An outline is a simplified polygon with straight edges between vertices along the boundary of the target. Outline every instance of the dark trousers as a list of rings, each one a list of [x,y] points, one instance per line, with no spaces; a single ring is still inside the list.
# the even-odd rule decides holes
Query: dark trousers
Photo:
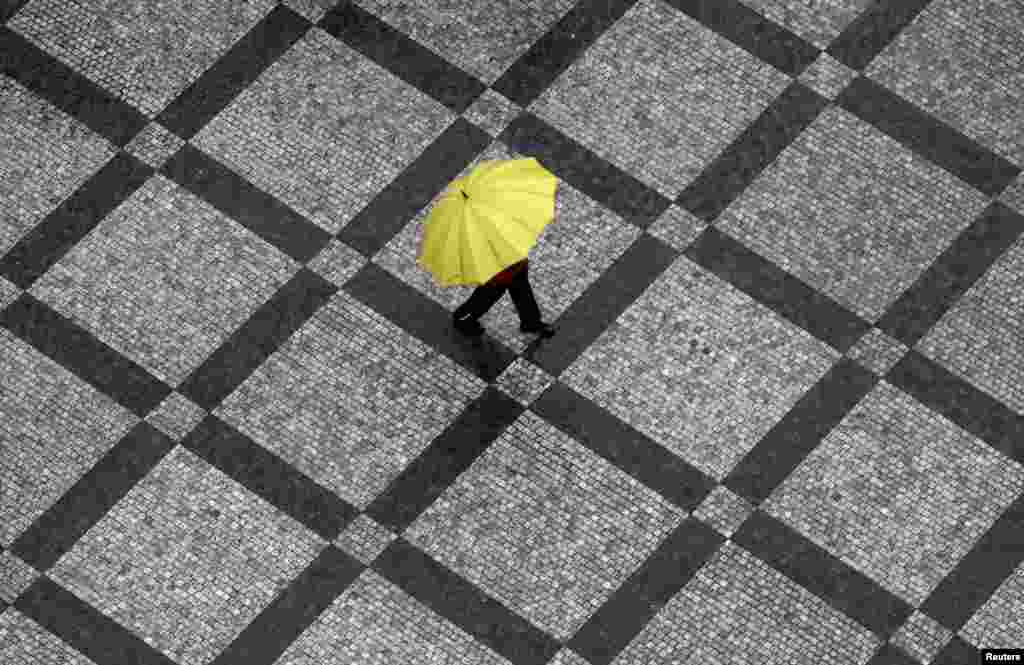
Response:
[[[529,283],[527,266],[512,277],[509,283],[505,284],[493,279],[489,282],[476,288],[467,301],[455,310],[454,314],[455,318],[460,319],[467,317],[476,320],[484,314],[508,291],[519,316],[521,324],[526,326],[538,324],[541,320],[541,313]]]

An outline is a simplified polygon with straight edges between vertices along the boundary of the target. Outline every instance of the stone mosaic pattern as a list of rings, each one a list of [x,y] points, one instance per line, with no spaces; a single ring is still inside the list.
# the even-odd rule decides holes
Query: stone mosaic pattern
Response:
[[[113,146],[81,123],[31,93],[21,85],[6,76],[0,75],[0,136],[4,136],[0,178],[0,253],[5,253],[33,227],[99,170],[115,153]]]
[[[90,330],[103,340],[175,387],[299,269],[295,261],[207,203],[158,174],[138,190],[31,288],[32,294]]]
[[[953,371],[1024,415],[1024,238],[1017,241],[975,284],[917,345],[918,349]]]
[[[805,85],[827,99],[834,100],[857,75],[856,71],[839,62],[826,53],[821,53],[816,61],[801,73],[798,80]]]
[[[345,499],[363,509],[400,472],[484,389],[484,384],[438,352],[402,332],[394,324],[342,293],[321,310],[218,408],[214,413]]]
[[[0,309],[3,309],[16,300],[21,295],[22,290],[5,278],[0,277]]]
[[[405,538],[559,639],[568,639],[685,516],[683,512],[531,413],[526,411],[481,458],[405,532]]]
[[[496,385],[507,394],[526,406],[535,401],[554,380],[551,376],[535,365],[519,357],[515,362],[510,365],[496,381]]]
[[[528,109],[564,133],[668,197],[675,198],[790,82],[789,77],[659,0],[640,0]]]
[[[374,572],[366,570],[276,661],[276,665],[308,665],[312,663],[357,663],[369,665],[390,665],[394,663],[407,663],[411,665],[432,665],[436,663],[471,663],[482,665],[509,665],[509,661],[498,655]]]
[[[648,227],[647,232],[651,235],[661,240],[678,251],[683,251],[698,238],[707,227],[706,223],[685,209],[675,206],[672,206]]]
[[[31,566],[10,552],[6,551],[0,553],[0,599],[12,604],[18,596],[38,577],[39,573]]]
[[[666,604],[615,661],[624,665],[682,662],[761,663],[768,665],[790,665],[794,663],[811,663],[827,654],[834,662],[867,663],[879,644],[877,637],[815,596],[731,542],[726,542],[690,582]]]
[[[806,332],[772,314],[767,308],[682,256],[596,341],[559,379],[709,475],[721,480],[839,357],[838,353]]]
[[[846,352],[846,356],[854,359],[862,365],[882,377],[905,356],[908,350],[907,346],[894,339],[877,328],[871,328]]]
[[[1018,648],[1024,641],[1024,564],[1004,581],[988,601],[965,625],[962,632],[972,643],[988,645],[992,648]]]
[[[180,446],[168,455],[49,571],[50,577],[137,634],[160,651],[183,665],[207,664],[319,553],[324,541]]]
[[[875,321],[903,293],[960,232],[980,214],[989,201],[984,195],[842,109],[833,107],[826,110],[762,174],[716,222],[717,227],[868,320]]]
[[[868,75],[997,153],[1019,165],[1024,164],[1024,15],[1024,6],[1016,0],[936,0],[865,70]]]
[[[918,662],[929,663],[947,643],[952,635],[951,631],[946,629],[923,613],[916,610],[890,641],[906,653],[915,658]]]
[[[147,421],[176,441],[180,441],[207,415],[206,411],[187,398],[176,392],[173,392],[145,417]]]
[[[31,0],[10,22],[10,26],[112,93],[124,99],[148,115],[154,116],[222,55],[275,5],[274,0],[233,0],[215,3],[168,4],[155,0],[115,0],[99,3],[76,0]]]
[[[797,34],[818,47],[823,49],[832,41],[864,10],[874,4],[874,0],[742,0],[742,2],[767,18]]]
[[[1000,197],[1001,201],[1023,215],[1024,213],[1024,175],[1021,175],[1003,191]]]
[[[0,376],[4,377],[0,402],[0,474],[0,544],[7,546],[53,504],[137,422],[137,418],[106,396],[80,380],[72,373],[4,330],[0,328]]]
[[[319,28],[313,28],[193,139],[193,143],[328,231],[337,232],[455,119],[445,107],[355,52]]]
[[[366,263],[367,259],[357,251],[336,240],[332,239],[312,260],[307,263],[307,267],[337,286],[341,286],[357,273]]]
[[[494,136],[499,136],[509,123],[517,117],[522,110],[519,106],[493,90],[487,88],[462,115],[467,119]]]
[[[339,536],[335,542],[338,547],[364,564],[369,565],[380,555],[395,538],[395,534],[385,527],[365,515],[359,515]]]
[[[99,665],[83,655],[49,631],[15,609],[11,608],[0,614],[0,660],[7,665],[39,665],[43,663],[58,665]]]
[[[917,607],[1024,488],[1024,468],[883,381],[856,406],[761,507]]]
[[[720,485],[714,488],[699,506],[693,512],[693,516],[708,524],[727,537],[731,537],[752,512],[751,504],[725,487]]]
[[[126,151],[155,169],[160,169],[169,158],[173,155],[184,145],[184,141],[159,124],[154,122],[148,125],[125,146]]]

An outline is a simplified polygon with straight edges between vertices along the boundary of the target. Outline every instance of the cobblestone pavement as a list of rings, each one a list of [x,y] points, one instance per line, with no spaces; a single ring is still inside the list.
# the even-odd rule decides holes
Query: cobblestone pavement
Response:
[[[983,648],[1024,648],[1024,1],[1015,0],[381,0],[5,0],[0,3],[0,659],[2,665],[705,665],[969,665]],[[531,279],[545,317],[560,329],[551,340],[524,336],[507,298],[484,317],[485,337],[461,338],[448,316],[470,289],[441,290],[414,264],[420,228],[435,197],[481,160],[533,156],[558,177],[557,216],[531,254]]]

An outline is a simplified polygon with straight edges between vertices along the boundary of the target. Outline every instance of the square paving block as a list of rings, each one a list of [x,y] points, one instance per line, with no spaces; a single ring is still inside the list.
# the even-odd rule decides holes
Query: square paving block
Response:
[[[12,607],[0,614],[0,661],[7,665],[39,665],[48,664],[71,665],[97,665],[44,627]]]
[[[146,420],[176,441],[181,441],[205,416],[207,412],[201,407],[179,393],[172,392],[151,412],[146,416]]]
[[[878,638],[858,623],[728,540],[697,573],[695,577],[672,598],[616,658],[615,665],[646,665],[654,663],[757,663],[761,665],[793,665],[797,663],[867,663],[880,644]]]
[[[1024,214],[1024,172],[1004,190],[1000,196],[1000,200],[1008,206],[1015,209],[1019,213]]]
[[[987,601],[968,621],[959,633],[976,646],[987,648],[1019,648],[1024,642],[1024,563],[1022,563],[1000,586]]]
[[[0,376],[4,378],[0,394],[0,469],[0,544],[7,546],[58,500],[139,421],[134,415],[60,365],[13,336],[5,329],[0,329]]]
[[[391,530],[362,513],[336,538],[336,545],[344,551],[366,565],[370,565],[388,546],[397,537]]]
[[[153,122],[148,125],[125,146],[126,151],[155,169],[160,169],[168,159],[182,147],[185,142],[160,124]]]
[[[561,375],[560,380],[717,480],[721,480],[831,367],[840,357],[838,352],[682,255]]]
[[[0,552],[0,599],[11,603],[41,574],[37,570],[9,551]]]
[[[745,4],[769,19],[809,41],[816,46],[823,49],[832,41],[867,8],[874,4],[876,0],[741,0]]]
[[[338,0],[284,0],[283,4],[313,23],[317,22],[331,9],[338,4]]]
[[[1024,413],[1024,238],[1019,238],[953,306],[915,347],[956,374],[1010,406],[1019,413]]]
[[[641,233],[639,229],[561,180],[556,191],[554,221],[546,227],[529,253],[529,280],[545,321],[554,321],[624,253]],[[471,286],[441,288],[432,275],[417,264],[424,225],[432,207],[433,201],[405,226],[374,258],[374,262],[453,312],[475,289]],[[519,332],[520,320],[507,293],[480,320],[491,336],[517,352],[522,352],[534,338]],[[527,157],[495,142],[457,177],[465,176],[480,162],[498,159],[515,159]]]
[[[496,384],[498,388],[524,405],[527,406],[537,399],[552,382],[553,378],[542,369],[522,358],[517,358],[498,378]]]
[[[432,0],[409,0],[402,2],[391,0],[358,0],[357,4],[446,59],[488,84],[492,84],[575,4],[572,0],[507,0],[500,2],[463,3]]]
[[[195,136],[192,143],[325,229],[335,234],[415,159],[456,117],[440,104],[318,28],[313,28]]]
[[[16,300],[21,295],[22,290],[5,278],[0,277],[0,310],[5,308]]]
[[[35,95],[11,79],[0,74],[0,134],[3,138],[3,149],[0,153],[0,202],[0,255],[6,254],[29,230],[41,221],[65,199],[89,179],[116,154],[112,145],[79,122]]]
[[[500,94],[488,88],[473,103],[463,114],[466,119],[480,127],[494,137],[500,135],[512,120],[516,118],[522,110],[519,106]]]
[[[45,50],[87,76],[106,90],[124,99],[150,116],[155,115],[228,50],[275,6],[275,0],[234,0],[211,3],[169,3],[158,0],[110,0],[103,2],[89,2],[81,0],[32,0],[11,19],[8,26],[35,42]]]
[[[484,382],[341,291],[296,332],[216,410],[215,414],[362,510],[486,388]]]
[[[371,570],[367,570],[320,615],[282,654],[274,665],[321,665],[331,663],[348,663],[364,665],[425,665],[467,663],[475,665],[511,665],[509,662],[408,594]]]
[[[731,537],[753,511],[753,507],[744,499],[722,485],[715,487],[693,513],[693,516],[708,524],[727,537]]]
[[[1014,163],[1024,166],[1024,5],[1017,0],[934,0],[865,70],[869,76]]]
[[[895,645],[921,663],[930,663],[946,644],[952,636],[952,632],[942,626],[926,615],[918,611],[914,611],[912,615],[890,640]]]
[[[157,174],[110,214],[90,234],[32,286],[32,293],[171,385],[175,387],[293,275],[299,264],[202,200],[162,176]]]
[[[596,455],[528,410],[408,528],[404,538],[559,640],[569,639],[685,517],[684,512]]]
[[[870,328],[845,354],[877,374],[883,376],[902,359],[908,350],[906,346],[888,335],[877,328]]]
[[[761,507],[765,510],[912,605],[920,605],[1024,488],[1024,468],[887,383],[883,381],[840,422]]]
[[[49,574],[54,580],[125,627],[181,665],[206,665],[220,652],[319,554],[325,542],[293,519],[280,512],[184,448],[177,447],[64,555]]]
[[[685,209],[675,205],[671,205],[647,230],[649,234],[659,239],[680,252],[684,251],[707,228],[708,224]]]
[[[590,47],[528,109],[581,144],[672,200],[767,107],[789,83],[791,78],[661,0],[640,0]]]
[[[718,228],[869,321],[875,321],[985,208],[989,199],[959,179],[842,109],[831,107],[825,110],[718,219]]]
[[[831,100],[835,99],[857,75],[856,71],[837,61],[826,53],[821,53],[815,62],[810,65],[799,77],[800,82],[824,97]]]
[[[306,266],[339,287],[343,285],[361,269],[367,260],[361,253],[335,239],[331,239],[319,254],[308,262]]]

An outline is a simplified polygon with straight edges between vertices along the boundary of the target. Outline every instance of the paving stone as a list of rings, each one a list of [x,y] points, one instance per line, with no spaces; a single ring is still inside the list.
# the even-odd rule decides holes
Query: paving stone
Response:
[[[324,544],[323,540],[184,448],[177,447],[162,461],[63,556],[49,574],[54,580],[148,642],[152,646],[182,665],[207,663],[222,650],[318,555]]]
[[[172,392],[152,411],[146,416],[146,420],[176,441],[181,441],[208,413],[189,399],[176,392]]]
[[[549,665],[590,665],[589,661],[567,648],[562,648],[548,664]]]
[[[5,551],[0,554],[0,598],[8,603],[12,603],[40,574],[37,570],[9,551]]]
[[[352,277],[366,264],[367,260],[362,254],[333,238],[317,256],[307,264],[309,268],[339,287],[343,285]]]
[[[982,211],[989,199],[951,174],[914,153],[886,135],[842,109],[831,107],[823,112],[718,219],[715,226],[871,322],[878,320],[887,309]]]
[[[1024,488],[1024,468],[884,381],[867,395],[761,506],[765,510],[916,607],[921,604]]]
[[[154,176],[105,219],[33,286],[30,293],[96,334],[103,341],[142,365],[162,380],[175,387],[299,269],[296,262],[208,204],[161,175]]]
[[[12,79],[0,74],[0,134],[3,138],[3,148],[0,152],[0,199],[4,205],[0,217],[0,257],[4,254],[33,227],[99,170],[116,152],[112,145],[79,122],[30,92]]]
[[[110,0],[100,3],[77,0],[32,0],[7,24],[58,58],[64,61],[110,92],[121,97],[150,116],[154,116],[220,57],[276,4],[274,0],[233,0],[215,3],[166,3],[159,0]]]
[[[839,358],[838,352],[683,256],[677,259],[560,377],[561,381],[614,414],[699,469],[720,481]]]
[[[683,511],[596,455],[528,410],[494,442],[480,458],[405,531],[404,538],[558,639],[567,640],[685,517]]]
[[[616,665],[636,665],[673,662],[758,663],[765,665],[787,665],[818,662],[867,663],[879,645],[879,639],[859,624],[731,542],[727,541],[684,588],[672,598],[616,658]]]
[[[743,0],[741,1],[773,21],[787,28],[817,46],[823,49],[866,9],[873,4],[874,0]]]
[[[338,4],[338,0],[284,0],[283,4],[287,6],[297,13],[314,23],[318,22],[328,11]]]
[[[358,0],[357,4],[487,84],[491,84],[575,4],[572,0],[508,0],[498,3],[473,3],[439,2],[435,0],[406,0],[400,3],[389,0]]]
[[[1004,190],[1000,197],[1000,201],[1013,208],[1019,213],[1024,214],[1024,171],[1020,176]]]
[[[519,106],[502,95],[489,88],[464,112],[463,117],[480,127],[494,137],[499,136],[509,123],[517,117],[522,110]]]
[[[647,229],[648,233],[660,239],[679,251],[685,250],[707,227],[706,223],[688,211],[676,205],[672,205]]]
[[[218,416],[360,509],[365,508],[464,408],[484,391],[484,382],[341,291],[285,342],[254,374],[216,409]]]
[[[370,565],[388,546],[397,536],[390,530],[366,515],[359,515],[339,536],[335,541],[338,547],[366,565]]]
[[[661,0],[640,0],[548,88],[529,110],[575,140],[672,200],[775,99],[790,82],[790,78]]]
[[[847,356],[858,361],[861,365],[881,376],[883,376],[902,359],[908,350],[907,346],[876,328],[872,328],[846,352]]]
[[[1024,563],[1022,563],[1000,586],[987,601],[968,621],[959,633],[977,647],[1004,649],[1019,648],[1024,642]]]
[[[275,664],[280,665],[312,665],[324,663],[358,663],[362,665],[390,665],[397,663],[412,665],[434,665],[438,663],[470,663],[482,665],[511,665],[508,661],[481,644],[465,632],[371,570],[367,570],[343,593],[288,647]]]
[[[317,27],[312,29],[194,137],[194,144],[326,230],[336,233],[414,160],[454,119],[454,113]]]
[[[865,70],[869,76],[1017,165],[1024,165],[1024,125],[1021,114],[1024,103],[1024,6],[1016,0],[934,0]]]
[[[0,615],[0,660],[7,665],[39,665],[52,663],[62,665],[99,665],[86,657],[48,630],[14,608],[9,608]]]
[[[18,298],[21,294],[22,290],[5,278],[0,277],[0,310],[4,309]]]
[[[1017,240],[960,299],[916,346],[921,352],[938,361],[953,372],[1020,412],[1024,413],[1024,307],[1024,237]]]
[[[529,253],[529,279],[543,317],[550,322],[556,319],[617,259],[633,244],[642,231],[561,180],[556,191],[554,221],[546,227]],[[474,287],[466,286],[443,288],[437,285],[432,276],[417,264],[424,223],[433,205],[429,204],[400,231],[373,259],[375,263],[452,312],[471,295]],[[520,322],[510,298],[506,294],[480,320],[492,337],[518,353],[523,351],[535,337],[519,333]],[[460,173],[459,178],[467,175],[477,163],[492,159],[510,159],[528,157],[494,143]]]
[[[554,379],[542,369],[522,358],[517,358],[497,379],[496,384],[498,388],[524,405],[527,406],[537,399],[551,384]]]
[[[753,511],[753,507],[747,501],[724,486],[720,485],[715,487],[693,513],[693,516],[705,522],[727,537],[731,537]]]
[[[952,636],[952,632],[942,626],[926,615],[918,611],[914,612],[908,620],[889,641],[921,663],[926,664],[931,662]]]
[[[0,481],[5,489],[0,495],[0,544],[7,546],[55,502],[139,421],[135,416],[61,366],[15,337],[5,329],[0,328],[0,376],[3,382],[0,395],[0,458]]]
[[[184,145],[184,141],[158,123],[153,122],[148,125],[125,146],[126,151],[155,169],[160,169],[168,159]]]
[[[856,77],[858,73],[825,53],[821,53],[816,61],[809,66],[799,77],[799,81],[827,99],[834,100],[845,87]]]

